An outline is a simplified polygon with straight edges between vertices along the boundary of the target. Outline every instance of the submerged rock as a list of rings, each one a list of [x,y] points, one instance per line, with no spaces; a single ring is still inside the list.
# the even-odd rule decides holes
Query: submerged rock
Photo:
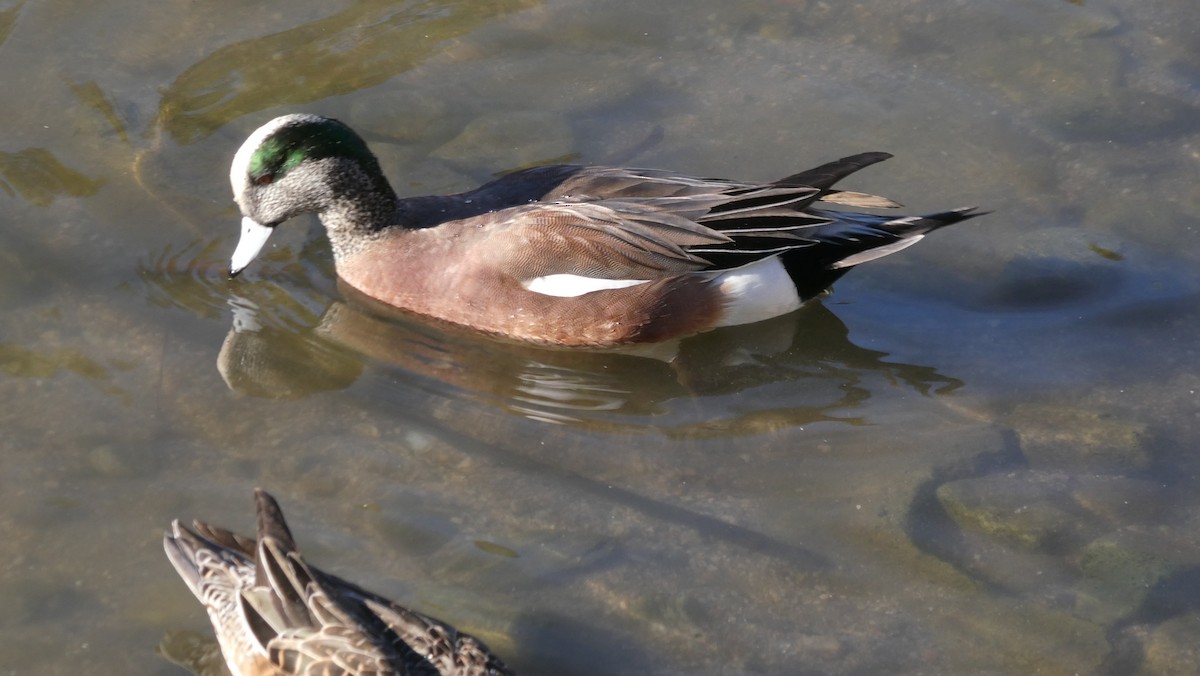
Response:
[[[1051,469],[1077,469],[1093,473],[1100,469],[1139,470],[1147,468],[1153,458],[1145,444],[1146,424],[1109,415],[1094,410],[1064,405],[1022,404],[1016,407],[1008,421],[1018,435],[1023,453],[1032,467]]]
[[[1192,613],[1168,620],[1146,632],[1143,644],[1143,662],[1137,674],[1195,674],[1200,663],[1200,642],[1196,641],[1200,633],[1200,614]]]
[[[1137,614],[1149,616],[1174,613],[1188,600],[1180,597],[1194,594],[1178,594],[1174,588],[1194,587],[1186,573],[1200,558],[1200,551],[1194,542],[1162,528],[1153,529],[1127,528],[1098,537],[1081,549],[1078,559],[1078,566],[1084,578],[1080,586],[1083,593],[1090,597],[1091,608],[1087,612],[1106,621]]]
[[[1069,509],[1069,478],[1066,474],[1032,471],[1021,471],[1011,473],[958,480],[944,484],[937,489],[937,497],[948,514],[961,528],[1004,540],[1028,549],[1043,549],[1062,545],[1077,539],[1091,525]]]
[[[1163,510],[1163,486],[1153,481],[1119,476],[1095,475],[1078,475],[1072,481],[1071,498],[1085,511],[1114,525],[1124,525],[1133,522],[1148,522],[1159,516]]]

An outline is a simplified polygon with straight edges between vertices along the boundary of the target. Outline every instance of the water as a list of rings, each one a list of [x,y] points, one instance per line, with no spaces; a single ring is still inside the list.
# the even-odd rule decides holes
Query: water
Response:
[[[0,5],[1,110],[8,126],[0,152],[0,310],[0,459],[0,673],[186,673],[156,653],[185,653],[210,636],[206,618],[161,554],[161,533],[173,517],[251,529],[251,487],[264,486],[281,500],[303,549],[314,563],[478,634],[523,673],[1193,673],[1200,630],[1197,367],[1200,59],[1194,47],[1200,19],[1185,2],[833,3],[793,1],[659,3],[498,0],[490,2],[107,3],[19,2]],[[510,168],[546,161],[616,162],[743,179],[772,179],[855,151],[888,150],[897,158],[854,177],[845,186],[894,197],[916,212],[978,203],[994,212],[850,274],[829,297],[784,319],[685,341],[674,359],[537,350],[372,314],[337,290],[327,244],[311,219],[288,225],[242,279],[223,277],[238,230],[226,177],[233,152],[250,131],[275,115],[300,110],[337,116],[364,133],[402,194],[463,190]]]

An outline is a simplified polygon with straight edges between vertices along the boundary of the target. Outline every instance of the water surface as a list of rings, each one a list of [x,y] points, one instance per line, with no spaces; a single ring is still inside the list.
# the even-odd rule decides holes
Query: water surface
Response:
[[[206,618],[161,553],[161,534],[172,518],[200,518],[248,531],[254,485],[276,494],[312,562],[479,635],[522,673],[1192,673],[1200,634],[1199,375],[1197,365],[1200,182],[1200,18],[1190,4],[1032,0],[985,6],[937,0],[916,5],[787,1],[661,3],[506,0],[258,4],[172,1],[149,3],[10,2],[0,6],[1,109],[7,124],[0,151],[0,310],[0,561],[0,672],[185,674],[162,654],[183,658],[210,635]],[[508,345],[414,321],[382,317],[337,288],[328,247],[313,219],[290,223],[239,280],[223,275],[238,232],[226,174],[233,152],[249,132],[275,115],[302,110],[340,117],[364,134],[402,195],[464,190],[504,170],[545,162],[619,163],[766,181],[854,152],[885,149],[897,157],[848,180],[845,187],[891,196],[915,212],[976,204],[994,212],[850,274],[824,300],[772,322],[700,336],[659,355],[570,353]]]

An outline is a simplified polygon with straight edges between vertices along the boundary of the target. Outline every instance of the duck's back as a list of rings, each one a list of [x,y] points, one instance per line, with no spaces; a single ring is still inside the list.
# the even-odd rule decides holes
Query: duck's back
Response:
[[[562,184],[573,176],[590,169],[584,166],[559,164],[541,166],[509,173],[472,190],[455,194],[412,197],[401,200],[398,207],[402,224],[411,228],[421,228],[432,227],[448,221],[463,219],[533,202],[554,200],[556,192]]]

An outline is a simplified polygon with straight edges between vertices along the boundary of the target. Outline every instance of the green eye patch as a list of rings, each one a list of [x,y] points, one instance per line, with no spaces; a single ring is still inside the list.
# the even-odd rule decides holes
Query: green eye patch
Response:
[[[342,123],[331,119],[325,119],[318,121],[309,121],[281,128],[262,142],[250,158],[248,169],[250,180],[257,185],[266,185],[283,176],[307,160],[316,160],[328,157],[345,157],[368,161],[372,159],[372,155],[360,137]]]

